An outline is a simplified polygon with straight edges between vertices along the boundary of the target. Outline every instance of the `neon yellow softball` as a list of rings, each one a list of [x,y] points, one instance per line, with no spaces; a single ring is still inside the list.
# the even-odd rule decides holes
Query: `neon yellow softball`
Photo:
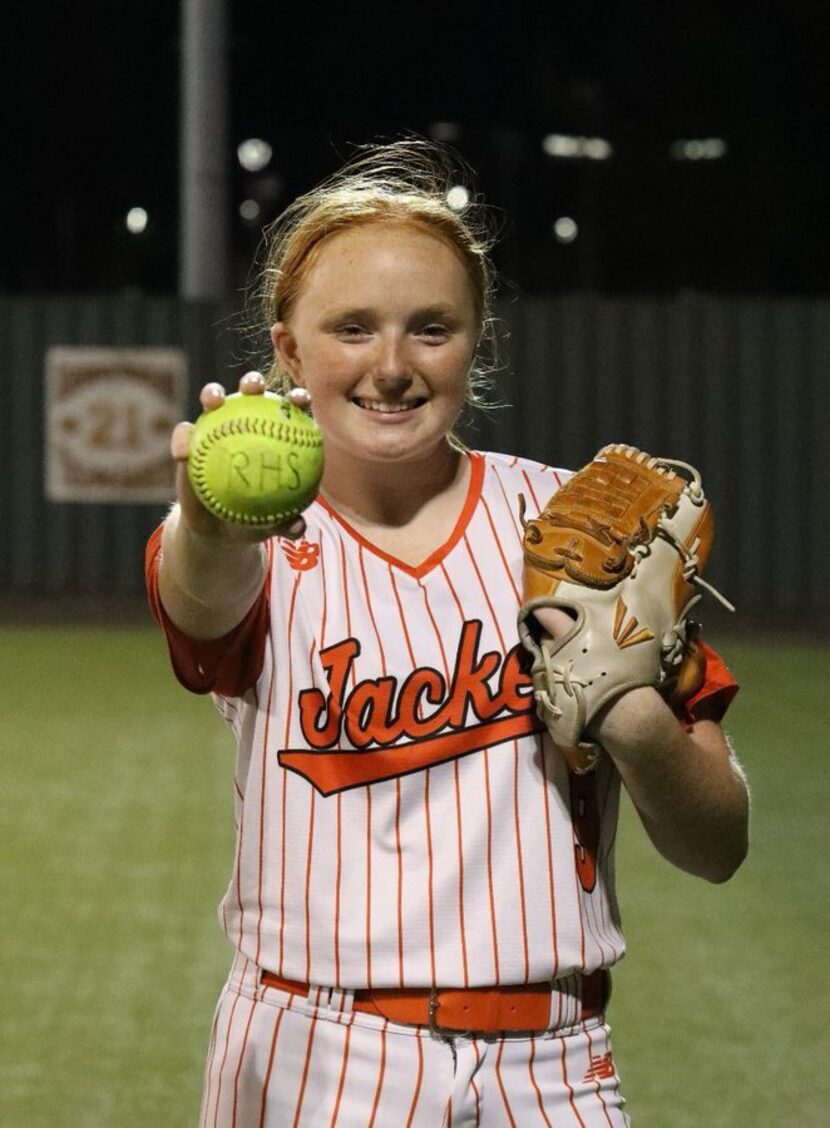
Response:
[[[274,392],[261,395],[231,394],[219,408],[202,414],[197,420],[192,433],[188,461],[188,474],[195,493],[208,510],[223,520],[254,526],[276,525],[289,520],[301,513],[315,497],[323,471],[323,434],[308,414]]]

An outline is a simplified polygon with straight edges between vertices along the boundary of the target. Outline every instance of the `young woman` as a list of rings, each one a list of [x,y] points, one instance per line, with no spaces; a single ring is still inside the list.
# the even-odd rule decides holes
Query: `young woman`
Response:
[[[541,507],[567,473],[518,458],[467,451],[452,430],[476,383],[478,359],[489,324],[493,276],[475,205],[460,214],[448,207],[445,157],[424,144],[381,147],[295,203],[272,233],[263,283],[275,359],[270,382],[310,406],[325,436],[326,467],[318,498],[292,526],[251,534],[214,520],[190,493],[185,470],[190,424],[179,424],[172,439],[179,470],[179,501],[148,547],[148,591],[179,679],[193,692],[210,692],[236,736],[236,856],[221,918],[236,955],[216,1013],[205,1076],[204,1125],[460,1126],[626,1125],[604,1012],[611,968],[624,952],[613,882],[613,846],[621,779],[656,847],[676,865],[713,881],[726,880],[746,851],[747,791],[718,722],[736,687],[717,656],[707,650],[706,682],[679,721],[653,689],[632,690],[604,711],[593,734],[606,751],[591,774],[574,776],[537,721],[516,633],[522,554],[517,495],[522,491]],[[240,382],[244,394],[262,394],[266,380],[254,372]],[[207,410],[223,402],[223,388],[208,384],[201,399]],[[564,628],[550,612],[544,625],[554,636]]]

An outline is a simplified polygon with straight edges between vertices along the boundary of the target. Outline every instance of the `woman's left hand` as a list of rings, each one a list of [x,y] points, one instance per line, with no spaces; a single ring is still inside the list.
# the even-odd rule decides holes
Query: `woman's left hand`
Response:
[[[637,687],[620,694],[598,712],[588,727],[587,738],[596,740],[614,761],[652,843],[665,858],[682,869],[717,883],[728,879],[743,861],[748,847],[748,792],[745,777],[718,722],[713,719],[701,719],[687,730],[653,687]],[[573,629],[573,618],[558,608],[541,608],[534,615],[551,638],[562,638]]]

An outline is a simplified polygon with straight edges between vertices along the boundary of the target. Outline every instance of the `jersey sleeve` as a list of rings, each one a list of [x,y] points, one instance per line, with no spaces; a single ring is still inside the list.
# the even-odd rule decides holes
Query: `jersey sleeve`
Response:
[[[150,610],[164,633],[173,670],[180,683],[191,692],[201,694],[213,692],[226,697],[238,697],[256,684],[262,669],[270,616],[268,592],[270,587],[270,555],[268,572],[261,594],[240,624],[222,638],[211,640],[195,640],[179,630],[167,615],[160,598],[158,586],[158,571],[161,552],[162,525],[149,537],[145,557],[145,579]]]
[[[679,717],[682,723],[690,725],[701,719],[702,707],[705,702],[705,715],[707,719],[721,720],[738,691],[739,685],[720,655],[708,645],[699,640],[697,644],[705,659],[703,682],[698,690],[684,702]]]

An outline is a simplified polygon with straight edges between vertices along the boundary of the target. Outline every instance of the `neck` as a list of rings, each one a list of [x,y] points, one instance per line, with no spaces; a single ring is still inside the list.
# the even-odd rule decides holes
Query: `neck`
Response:
[[[361,523],[388,526],[405,525],[436,497],[463,483],[468,473],[468,459],[447,441],[426,456],[400,464],[380,462],[355,466],[349,458],[335,451],[327,452],[321,491],[326,500],[344,517]]]

